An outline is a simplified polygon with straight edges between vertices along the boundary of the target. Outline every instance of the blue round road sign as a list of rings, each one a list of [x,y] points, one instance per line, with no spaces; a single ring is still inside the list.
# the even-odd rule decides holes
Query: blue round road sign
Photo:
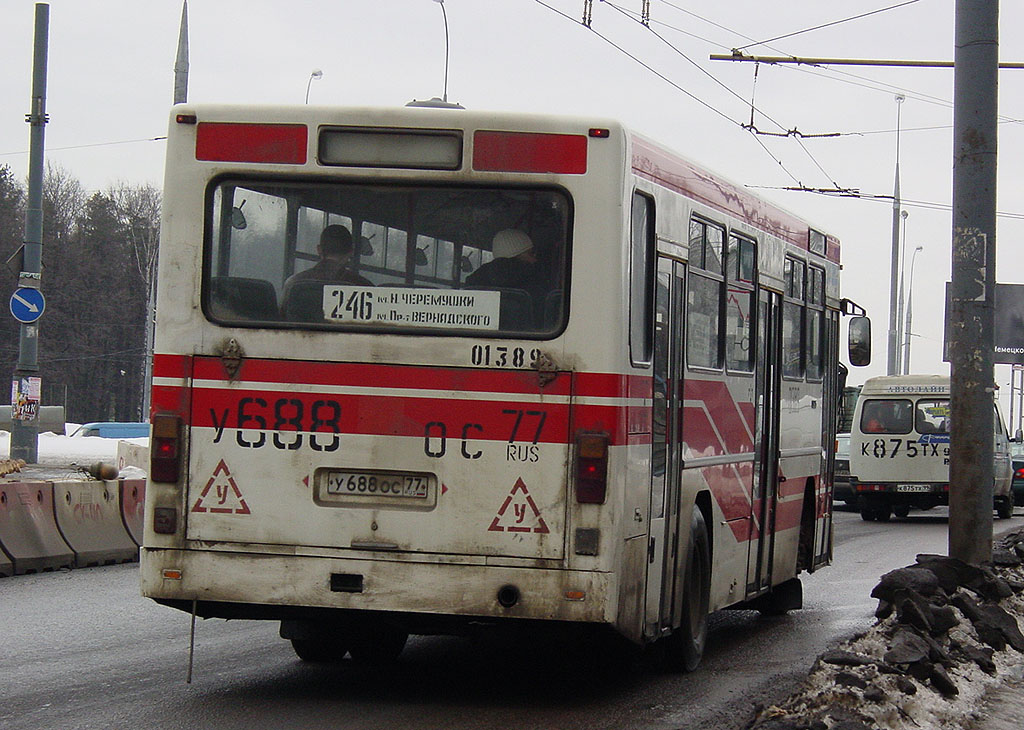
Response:
[[[32,323],[39,319],[45,308],[45,300],[40,290],[32,288],[21,287],[12,294],[10,301],[10,310],[15,319],[22,323]]]

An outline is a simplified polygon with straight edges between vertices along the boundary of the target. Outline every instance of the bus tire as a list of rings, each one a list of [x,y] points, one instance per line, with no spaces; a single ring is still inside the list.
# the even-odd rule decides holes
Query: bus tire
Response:
[[[389,623],[383,622],[374,622],[359,627],[352,635],[349,650],[353,660],[363,664],[376,665],[389,664],[395,662],[401,654],[408,639],[408,633]]]
[[[893,512],[895,516],[902,519],[908,517],[910,509],[910,505],[903,504],[905,505],[897,505],[893,507]]]
[[[309,663],[322,663],[341,662],[348,650],[344,643],[334,639],[320,638],[322,639],[292,638],[290,641],[295,652],[301,661]]]
[[[691,530],[684,577],[681,626],[666,641],[668,669],[689,672],[694,671],[700,663],[707,638],[711,571],[710,543],[706,524],[700,508],[695,504],[691,521]]]
[[[1008,497],[996,497],[996,508],[997,516],[1001,519],[1008,519],[1013,517],[1013,502],[1011,498],[1007,496]]]

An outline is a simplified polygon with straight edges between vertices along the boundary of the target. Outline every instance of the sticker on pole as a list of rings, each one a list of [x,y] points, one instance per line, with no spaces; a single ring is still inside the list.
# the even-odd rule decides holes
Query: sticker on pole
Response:
[[[487,531],[499,532],[548,534],[549,530],[523,480],[519,478],[495,516]]]
[[[40,290],[26,287],[20,287],[12,294],[9,305],[11,313],[17,321],[27,324],[34,322],[40,318],[45,308],[45,298]]]
[[[240,491],[225,462],[221,460],[190,511],[198,513],[227,514],[236,514],[247,515],[251,513]]]

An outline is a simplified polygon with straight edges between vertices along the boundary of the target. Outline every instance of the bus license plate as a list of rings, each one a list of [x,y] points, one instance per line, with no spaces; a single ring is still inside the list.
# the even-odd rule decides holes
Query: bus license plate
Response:
[[[896,491],[901,492],[926,493],[931,491],[931,486],[926,484],[896,484]]]
[[[426,499],[429,492],[429,479],[427,475],[378,472],[370,473],[360,472],[330,471],[327,477],[327,493],[333,495],[380,497],[407,497]]]

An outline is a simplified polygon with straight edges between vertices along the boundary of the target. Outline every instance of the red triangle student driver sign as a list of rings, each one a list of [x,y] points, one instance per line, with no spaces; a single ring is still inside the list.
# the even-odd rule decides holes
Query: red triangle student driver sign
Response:
[[[240,491],[225,462],[221,460],[190,511],[198,513],[233,514],[247,515],[251,513]]]
[[[548,534],[549,530],[525,484],[521,478],[519,478],[497,513],[487,531],[519,533],[529,533]]]

